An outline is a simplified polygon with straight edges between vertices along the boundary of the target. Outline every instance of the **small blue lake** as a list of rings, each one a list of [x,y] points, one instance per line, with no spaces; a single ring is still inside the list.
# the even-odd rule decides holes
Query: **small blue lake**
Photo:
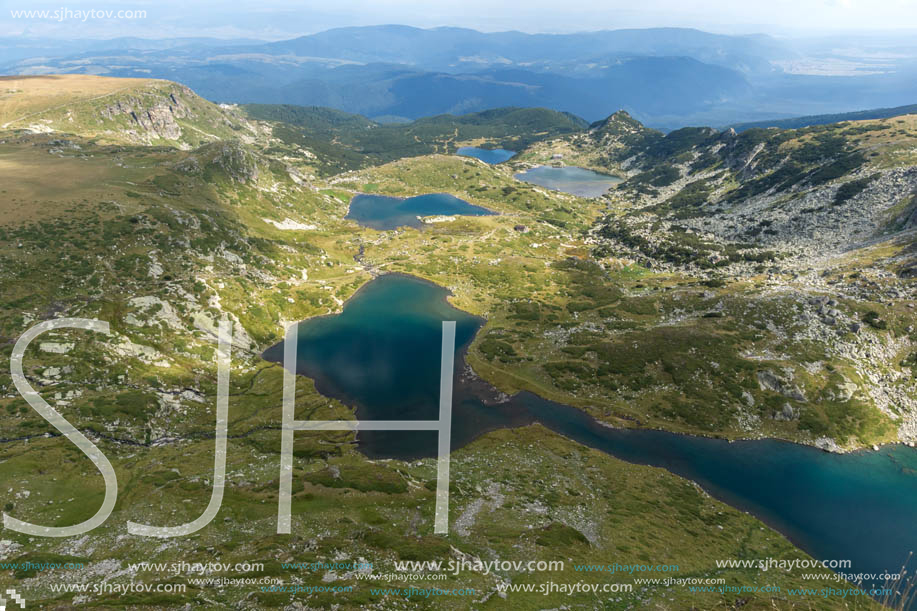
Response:
[[[515,175],[516,179],[541,186],[550,189],[560,191],[587,198],[598,197],[604,194],[613,186],[623,181],[620,177],[596,172],[585,168],[570,166],[562,167],[538,166]]]
[[[497,164],[508,160],[517,154],[513,151],[499,148],[495,149],[488,149],[477,147],[466,146],[458,148],[457,154],[461,156],[473,157],[489,164]]]
[[[351,200],[348,213],[345,218],[353,220],[363,226],[379,230],[390,230],[405,226],[419,228],[424,226],[417,216],[448,215],[483,216],[496,214],[488,209],[468,203],[461,199],[446,193],[437,193],[405,198],[368,194],[358,194]]]

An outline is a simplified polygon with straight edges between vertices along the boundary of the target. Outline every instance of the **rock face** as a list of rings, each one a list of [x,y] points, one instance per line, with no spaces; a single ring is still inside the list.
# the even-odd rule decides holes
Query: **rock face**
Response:
[[[258,156],[241,142],[222,141],[203,145],[197,149],[187,157],[173,166],[177,171],[188,174],[197,175],[207,172],[215,172],[223,175],[233,182],[245,184],[256,182],[261,174]]]
[[[788,421],[798,419],[799,416],[789,403],[785,403],[781,411],[777,413],[774,417],[775,420],[784,420]]]
[[[234,182],[247,183],[258,181],[259,170],[255,156],[241,144],[233,142],[222,142],[217,144],[218,150],[212,161],[213,165],[219,166]]]
[[[144,135],[148,137],[170,140],[178,140],[182,134],[182,129],[175,119],[188,118],[193,116],[189,107],[182,102],[182,88],[175,86],[174,91],[170,92],[163,98],[151,100],[133,96],[119,100],[114,104],[106,107],[101,112],[103,118],[111,120],[123,115],[128,115],[133,125]]]
[[[827,452],[840,453],[843,451],[837,444],[833,439],[824,437],[816,439],[814,446]]]
[[[757,380],[762,390],[769,390],[798,401],[806,401],[804,394],[791,380],[782,379],[770,370],[766,370],[757,372]],[[792,415],[792,408],[788,405],[785,407],[790,407],[790,415]]]
[[[784,249],[807,256],[839,253],[858,246],[890,229],[897,231],[917,226],[917,209],[909,209],[899,218],[889,219],[888,212],[906,204],[917,190],[917,166],[873,172],[869,170],[852,175],[853,179],[872,178],[864,190],[842,204],[836,204],[835,199],[842,182],[788,191],[772,190],[726,207],[712,206],[702,215],[678,221],[695,231],[709,233],[721,241],[752,241],[764,248]],[[665,194],[670,195],[690,182],[692,176],[678,180]],[[737,170],[738,177],[744,176],[743,170]],[[653,202],[664,201],[660,195]]]

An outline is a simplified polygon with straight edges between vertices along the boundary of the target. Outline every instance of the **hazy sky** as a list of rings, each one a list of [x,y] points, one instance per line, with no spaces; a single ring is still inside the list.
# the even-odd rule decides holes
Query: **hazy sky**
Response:
[[[671,26],[690,27],[725,33],[759,32],[794,35],[849,30],[917,29],[917,0],[768,0],[755,2],[747,0],[627,0],[509,0],[447,0],[235,0],[231,2],[206,0],[67,1],[0,0],[0,35],[19,34],[68,38],[132,36],[157,37],[192,36],[287,38],[341,26],[397,23],[426,27],[449,25],[493,31],[514,29],[531,32],[563,32],[631,27]],[[146,10],[146,19],[100,19],[13,17],[11,11],[54,10],[80,11]]]

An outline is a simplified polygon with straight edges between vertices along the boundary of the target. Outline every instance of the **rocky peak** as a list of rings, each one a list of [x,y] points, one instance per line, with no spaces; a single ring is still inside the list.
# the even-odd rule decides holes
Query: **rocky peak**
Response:
[[[256,154],[237,141],[222,141],[204,145],[195,150],[185,159],[175,165],[175,169],[184,173],[193,174],[205,173],[213,171],[224,175],[234,182],[245,184],[257,181],[260,175],[258,159]]]
[[[621,135],[627,133],[633,133],[642,131],[646,129],[640,122],[635,119],[626,111],[622,109],[614,113],[605,119],[592,124],[590,127],[590,131],[597,135]]]

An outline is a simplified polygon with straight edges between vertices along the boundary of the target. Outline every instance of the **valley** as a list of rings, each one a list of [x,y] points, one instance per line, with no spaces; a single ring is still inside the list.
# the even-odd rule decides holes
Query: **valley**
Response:
[[[709,447],[755,465],[784,440],[850,456],[836,456],[793,445],[787,465],[809,460],[830,484],[838,459],[853,476],[841,486],[850,496],[876,473],[907,503],[917,429],[914,224],[917,132],[913,115],[790,130],[650,130],[623,112],[591,125],[554,111],[508,110],[386,126],[313,110],[217,106],[170,82],[63,76],[0,80],[0,288],[0,355],[8,359],[16,338],[37,321],[64,316],[98,318],[112,325],[109,338],[70,331],[45,336],[26,355],[26,375],[48,401],[111,456],[123,496],[107,525],[78,540],[32,540],[4,530],[6,559],[81,558],[87,566],[77,577],[191,584],[187,576],[130,569],[131,562],[211,559],[265,562],[257,577],[354,587],[349,596],[316,592],[299,598],[307,605],[389,609],[393,599],[354,574],[293,571],[284,564],[336,559],[369,560],[377,573],[392,571],[394,561],[448,557],[565,559],[560,581],[608,577],[575,571],[574,563],[663,561],[680,566],[679,577],[726,578],[730,584],[816,587],[796,574],[717,568],[713,558],[806,558],[775,511],[761,512],[768,499],[731,496],[716,469],[687,468],[678,457],[643,459],[601,445],[647,435],[646,447]],[[275,535],[282,369],[261,357],[291,323],[338,315],[355,292],[398,273],[423,279],[449,291],[448,303],[483,322],[466,349],[467,374],[493,386],[496,397],[521,397],[537,406],[506,429],[494,423],[453,455],[453,529],[447,539],[431,535],[436,462],[421,454],[369,459],[350,431],[296,434],[292,536]],[[0,373],[0,408],[5,412],[0,469],[11,490],[8,514],[47,524],[69,524],[94,514],[103,492],[98,474],[18,396],[8,373]],[[127,520],[171,526],[196,518],[210,494],[216,378],[215,328],[223,311],[234,323],[226,497],[219,518],[195,536],[164,542],[126,535]],[[844,609],[836,600],[769,594],[704,592],[652,583],[618,596],[611,608],[677,608],[688,605]],[[446,215],[438,221],[373,230],[346,217],[357,194],[398,199],[442,193],[495,215]],[[581,167],[621,178],[589,198],[552,190],[514,178],[536,166]],[[482,608],[518,608],[536,597],[500,596],[498,583],[530,583],[542,574],[450,575],[451,587],[472,587]],[[299,419],[353,419],[354,406],[300,375],[295,405]],[[248,608],[291,602],[291,594],[236,587],[194,587],[196,602]],[[0,574],[50,608],[114,600],[53,593],[48,574]],[[579,435],[547,424],[552,401],[606,426]],[[496,165],[454,154],[461,146],[504,147],[518,154]],[[538,604],[589,603],[589,598],[539,597]],[[439,607],[467,608],[462,599],[440,599]],[[875,608],[871,598],[859,597],[854,608]],[[387,143],[413,143],[397,154]],[[849,527],[831,521],[830,535]],[[480,418],[497,420],[483,404]]]

